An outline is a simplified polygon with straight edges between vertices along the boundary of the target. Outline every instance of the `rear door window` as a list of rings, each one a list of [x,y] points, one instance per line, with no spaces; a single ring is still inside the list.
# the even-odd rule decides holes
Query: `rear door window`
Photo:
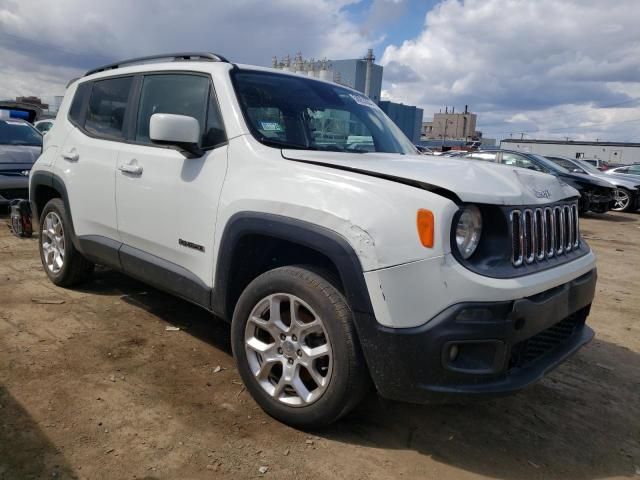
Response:
[[[130,92],[133,81],[133,77],[120,77],[94,82],[89,101],[84,128],[90,133],[98,136],[117,139],[124,138],[124,121]]]

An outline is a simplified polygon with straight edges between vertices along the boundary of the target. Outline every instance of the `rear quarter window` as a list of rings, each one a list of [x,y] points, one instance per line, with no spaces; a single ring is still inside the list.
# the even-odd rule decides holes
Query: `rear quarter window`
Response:
[[[124,137],[124,122],[129,96],[133,81],[133,77],[121,77],[103,80],[94,81],[88,105],[84,127],[88,132],[98,136],[120,139]]]
[[[86,82],[78,85],[69,111],[68,117],[75,125],[79,126],[83,126],[82,118],[83,116],[83,108],[85,104],[85,100],[91,89],[91,82]]]

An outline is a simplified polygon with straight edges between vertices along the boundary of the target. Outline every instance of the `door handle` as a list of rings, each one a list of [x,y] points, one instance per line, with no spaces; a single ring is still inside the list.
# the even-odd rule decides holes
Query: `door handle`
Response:
[[[139,165],[131,164],[123,164],[118,167],[118,168],[121,172],[136,175],[141,175],[143,171],[143,167]]]
[[[79,155],[76,149],[75,148],[68,151],[66,151],[61,154],[62,158],[68,161],[74,162],[79,160]]]

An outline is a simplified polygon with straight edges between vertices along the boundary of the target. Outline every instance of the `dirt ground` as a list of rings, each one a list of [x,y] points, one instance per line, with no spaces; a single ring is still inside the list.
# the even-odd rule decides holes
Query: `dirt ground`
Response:
[[[365,479],[420,478],[463,479],[480,478],[567,479],[640,478],[640,214],[610,214],[582,219],[582,231],[598,255],[599,283],[589,323],[596,331],[596,339],[542,382],[518,395],[461,406],[419,406],[382,402],[373,394],[352,414],[326,431],[302,433],[276,422],[258,409],[241,384],[230,353],[228,326],[198,308],[107,269],[97,270],[93,281],[74,291],[54,287],[46,278],[39,261],[36,239],[21,240],[11,236],[0,218],[0,479],[54,478],[192,478]],[[167,325],[180,327],[180,331],[166,331]]]

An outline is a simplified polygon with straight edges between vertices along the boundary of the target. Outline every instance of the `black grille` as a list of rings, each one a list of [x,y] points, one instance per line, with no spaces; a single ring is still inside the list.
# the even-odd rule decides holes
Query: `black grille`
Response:
[[[578,209],[576,204],[565,204],[551,207],[515,209],[510,212],[512,243],[512,264],[517,267],[526,264],[531,264],[535,262],[542,262],[552,257],[566,254],[579,246],[580,241],[579,232]]]
[[[0,196],[7,200],[20,199],[28,199],[28,189],[10,189],[0,190]]]
[[[573,335],[579,325],[583,324],[585,316],[579,311],[528,339],[516,344],[512,346],[509,368],[520,367],[524,367],[557,347],[563,343]]]

